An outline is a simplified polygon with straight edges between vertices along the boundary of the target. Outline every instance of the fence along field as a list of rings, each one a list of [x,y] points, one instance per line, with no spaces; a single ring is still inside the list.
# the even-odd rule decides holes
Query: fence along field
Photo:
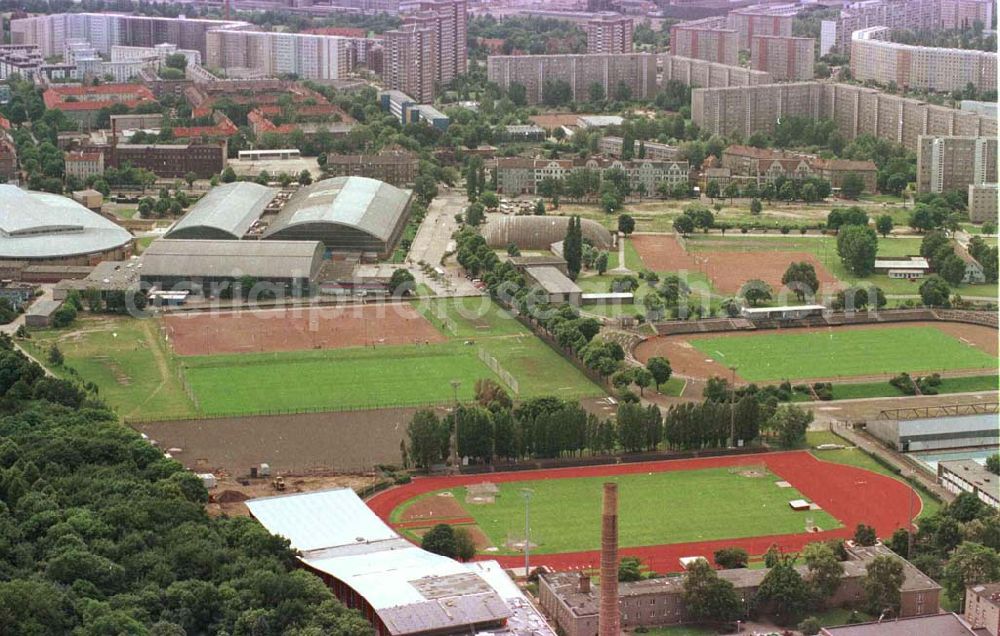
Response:
[[[52,343],[57,343],[66,358],[66,369],[75,369],[83,379],[97,383],[101,395],[123,416],[132,420],[327,410],[347,410],[451,403],[456,397],[451,382],[459,379],[458,399],[471,400],[476,378],[493,378],[520,396],[555,395],[569,399],[602,396],[604,391],[497,306],[477,298],[458,306],[444,301],[406,304],[404,324],[421,334],[403,333],[404,344],[388,344],[377,340],[345,348],[311,348],[307,339],[305,348],[294,351],[274,351],[182,356],[171,350],[177,334],[157,321],[118,317],[83,318],[67,330],[40,330],[26,346],[40,359],[44,359]],[[283,320],[261,319],[258,340],[276,332]],[[330,338],[334,328],[321,324],[319,332]],[[357,322],[353,322],[348,340],[354,345]],[[254,338],[251,321],[247,339]]]

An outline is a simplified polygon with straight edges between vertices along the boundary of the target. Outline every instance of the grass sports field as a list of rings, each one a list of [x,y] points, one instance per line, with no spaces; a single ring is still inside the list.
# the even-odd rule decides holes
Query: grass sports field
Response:
[[[448,403],[456,397],[451,382],[459,379],[458,398],[465,400],[473,397],[475,379],[502,379],[480,359],[480,349],[495,359],[498,366],[516,379],[521,397],[555,395],[569,399],[602,396],[603,392],[572,365],[490,301],[477,298],[463,304],[447,299],[416,302],[415,306],[446,338],[445,342],[416,345],[407,345],[200,356],[176,356],[164,341],[154,321],[128,318],[84,317],[67,329],[38,331],[25,346],[42,361],[52,343],[57,343],[66,360],[66,368],[55,372],[65,374],[71,369],[98,385],[100,393],[122,416],[137,418],[182,417],[307,409],[348,409]]]
[[[900,327],[892,329],[835,329],[806,332],[787,331],[760,334],[691,339],[691,344],[701,352],[726,366],[737,366],[739,375],[746,381],[755,382],[789,379],[849,377],[903,372],[921,372],[963,369],[994,369],[998,359],[934,327]]]
[[[802,496],[793,488],[782,488],[774,484],[779,478],[760,466],[746,466],[746,470],[757,476],[744,476],[744,470],[720,468],[603,477],[554,479],[502,483],[494,504],[465,504],[465,488],[457,488],[452,491],[478,526],[503,553],[508,537],[523,537],[524,508],[523,489],[531,489],[531,535],[537,554],[596,550],[599,546],[601,503],[602,483],[613,480],[619,484],[619,534],[621,547],[632,547],[803,532],[806,516],[825,531],[839,527],[840,523],[824,511],[796,512],[789,507],[788,501]]]

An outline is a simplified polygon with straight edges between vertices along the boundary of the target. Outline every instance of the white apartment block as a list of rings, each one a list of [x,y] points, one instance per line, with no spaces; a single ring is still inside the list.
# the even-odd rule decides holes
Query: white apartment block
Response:
[[[210,68],[231,69],[255,69],[268,76],[294,75],[302,79],[341,79],[347,77],[351,69],[351,58],[348,38],[318,35],[245,31],[216,30],[208,33],[206,41],[206,66]]]
[[[902,88],[947,92],[965,88],[970,83],[980,90],[995,90],[997,86],[997,53],[983,51],[906,45],[888,41],[892,31],[889,27],[877,26],[853,32],[851,47],[851,69],[853,77],[860,81],[872,80],[886,85],[892,82]]]
[[[975,185],[990,183],[997,183],[997,156],[998,146],[997,137],[947,136],[920,135],[917,150],[917,188],[919,193],[958,190],[965,191],[970,184]]]

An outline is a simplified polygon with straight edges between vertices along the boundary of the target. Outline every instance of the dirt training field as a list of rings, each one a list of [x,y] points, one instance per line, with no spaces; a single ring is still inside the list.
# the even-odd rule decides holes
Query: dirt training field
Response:
[[[791,262],[810,262],[814,267],[821,286],[833,285],[839,282],[814,255],[803,252],[780,251],[762,252],[699,251],[695,254],[689,253],[674,235],[632,235],[631,240],[646,267],[657,272],[686,270],[703,272],[708,276],[717,291],[727,294],[736,294],[747,280],[761,279],[775,290],[782,288],[781,278]]]
[[[997,350],[997,334],[994,328],[962,323],[940,322],[906,322],[900,323],[857,325],[811,328],[790,328],[779,330],[739,331],[708,334],[653,337],[639,344],[635,351],[636,358],[643,362],[654,356],[663,356],[670,360],[672,368],[677,376],[699,379],[705,379],[713,376],[730,377],[731,371],[723,361],[717,360],[717,355],[707,354],[694,345],[694,341],[718,338],[735,338],[748,339],[771,336],[778,334],[843,334],[855,331],[885,331],[885,341],[890,341],[898,330],[908,328],[932,328],[942,332],[942,336],[949,336],[964,344],[991,355],[995,355]],[[928,373],[946,370],[942,367],[926,369],[900,369],[893,373],[859,374],[856,379],[879,379],[891,377],[904,370],[913,373]],[[787,378],[801,381],[838,380],[843,378],[820,375]],[[850,351],[844,348],[844,356],[850,355]],[[808,352],[803,352],[801,358],[806,359]],[[738,373],[737,377],[740,381],[745,379]]]
[[[446,338],[408,303],[381,303],[377,304],[211,313],[170,314],[164,318],[167,333],[174,349],[180,355],[202,355],[346,348],[374,345],[404,345],[445,342]]]

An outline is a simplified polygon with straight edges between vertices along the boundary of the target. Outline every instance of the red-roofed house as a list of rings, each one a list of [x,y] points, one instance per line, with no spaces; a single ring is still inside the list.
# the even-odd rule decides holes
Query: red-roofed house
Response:
[[[91,125],[95,123],[101,108],[109,108],[116,104],[123,104],[131,108],[143,103],[156,103],[155,95],[146,87],[138,84],[106,84],[95,86],[57,86],[46,90],[42,96],[47,109],[61,110],[72,120]]]

